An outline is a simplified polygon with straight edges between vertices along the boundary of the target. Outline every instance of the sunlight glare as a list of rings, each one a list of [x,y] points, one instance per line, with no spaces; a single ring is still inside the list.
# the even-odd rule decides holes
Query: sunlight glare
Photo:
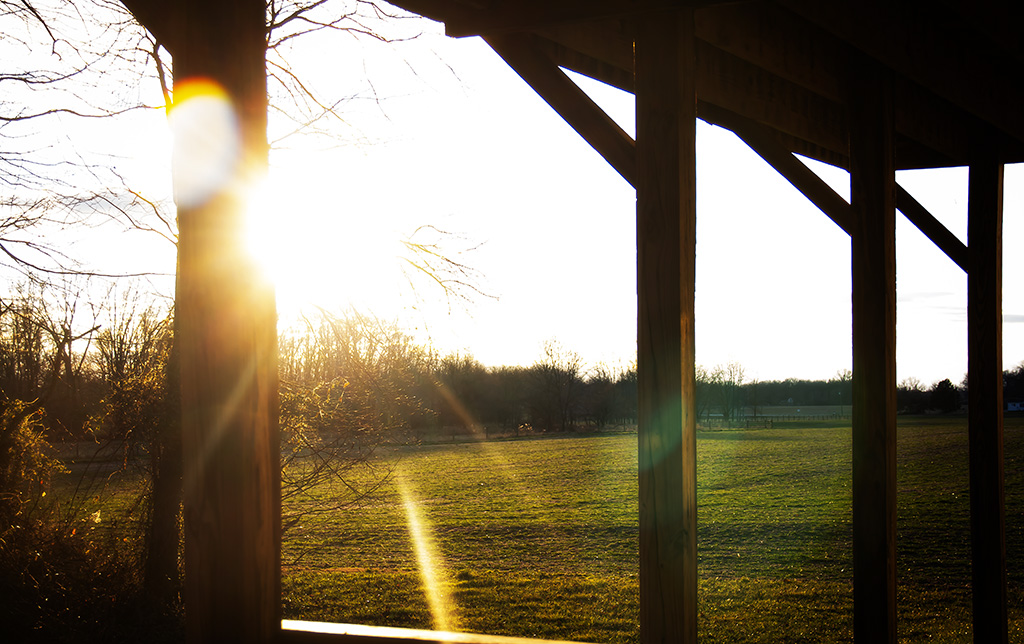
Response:
[[[226,93],[219,85],[207,79],[191,79],[174,85],[174,101],[168,119],[173,138],[172,171],[174,178],[174,198],[179,207],[198,207],[223,188],[235,173],[241,150],[238,120]]]
[[[386,218],[345,200],[337,194],[337,183],[318,174],[312,163],[306,167],[287,170],[272,169],[270,175],[252,196],[246,228],[246,242],[250,252],[275,286],[280,310],[286,315],[311,305],[332,309],[349,306],[387,317],[394,314],[403,288],[402,268],[404,248],[401,235],[389,227]]]
[[[433,620],[435,630],[448,631],[453,627],[452,602],[440,578],[440,569],[444,563],[437,551],[427,525],[420,515],[418,503],[403,478],[397,476],[397,485],[406,514],[410,537],[416,553],[421,580],[426,592],[426,597]]]

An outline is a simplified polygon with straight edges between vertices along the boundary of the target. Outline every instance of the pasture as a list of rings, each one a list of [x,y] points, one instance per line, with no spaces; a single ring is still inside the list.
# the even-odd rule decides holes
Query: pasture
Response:
[[[284,614],[287,618],[617,643],[638,642],[638,582],[636,433],[625,432],[380,448],[368,467],[349,470],[346,481],[317,487],[305,502],[314,504],[352,496],[349,486],[373,492],[346,510],[309,516],[285,533],[282,552]],[[771,429],[701,431],[698,435],[699,629],[702,642],[852,642],[851,463],[849,420],[777,422]],[[901,417],[898,448],[898,556],[900,641],[970,642],[969,507],[965,419],[961,417]],[[121,458],[116,454],[88,466],[74,465],[55,491],[88,530],[121,541],[121,532],[135,524],[122,518],[138,514],[138,476],[116,474]],[[1024,642],[1024,417],[1006,422],[1006,513],[1011,642]]]
[[[310,520],[285,535],[283,558],[285,617],[290,618],[604,642],[638,641],[638,583],[636,435],[624,433],[388,448],[379,454],[373,471],[361,476],[389,476],[374,494],[346,511]],[[852,562],[850,429],[841,422],[799,421],[776,424],[773,429],[709,431],[698,435],[699,631],[704,642],[852,642]],[[899,436],[898,572],[900,641],[970,642],[969,510],[965,419],[921,416],[901,420]],[[1024,421],[1009,418],[1006,425],[1006,489],[1011,641],[1024,641]],[[328,498],[339,492],[326,485],[313,495]]]

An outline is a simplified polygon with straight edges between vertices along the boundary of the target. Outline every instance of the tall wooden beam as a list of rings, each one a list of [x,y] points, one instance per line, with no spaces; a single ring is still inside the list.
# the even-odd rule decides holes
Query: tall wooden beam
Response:
[[[635,185],[636,168],[634,142],[601,108],[534,45],[532,36],[521,34],[500,34],[486,37],[486,42],[578,133],[630,184]]]
[[[694,361],[695,225],[695,128],[696,120],[694,26],[692,10],[681,10],[638,20],[635,55],[637,146],[638,345],[640,558],[641,643],[650,644],[665,642],[694,644],[697,636],[696,431]]]
[[[175,140],[175,197],[178,204],[179,250],[176,302],[176,340],[180,346],[184,490],[186,635],[189,643],[273,642],[280,631],[280,479],[277,416],[276,319],[273,293],[257,271],[241,240],[248,192],[265,173],[267,162],[267,97],[265,59],[265,3],[261,0],[181,0],[173,8],[175,101],[171,119],[187,119],[185,87],[192,78],[212,81],[221,87],[237,123],[236,140],[230,127],[217,129],[202,121],[181,123],[183,136]],[[195,193],[184,179],[190,169],[209,161],[203,154],[212,148],[229,151],[237,140],[237,154],[221,157],[224,179]]]
[[[857,643],[896,643],[896,458],[896,332],[895,174],[892,81],[886,71],[865,61],[856,61],[851,74],[849,107],[850,127],[851,205],[855,215],[852,236],[853,396],[854,635]]]
[[[1008,642],[1004,490],[1002,340],[1002,211],[1003,167],[998,162],[998,151],[990,144],[993,134],[977,137],[969,178],[968,233],[968,346],[969,444],[974,642]]]

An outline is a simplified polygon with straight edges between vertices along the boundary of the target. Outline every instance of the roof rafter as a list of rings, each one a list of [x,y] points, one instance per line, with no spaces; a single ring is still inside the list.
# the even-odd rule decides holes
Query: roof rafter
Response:
[[[625,132],[542,52],[533,45],[531,36],[520,34],[502,34],[485,37],[488,43],[555,111],[616,169],[627,182],[635,186],[636,161],[635,144],[631,137]]]
[[[849,204],[819,177],[776,140],[770,130],[739,115],[716,106],[705,106],[702,116],[711,122],[732,131],[763,159],[776,170],[845,232],[850,235],[853,225],[854,214]]]

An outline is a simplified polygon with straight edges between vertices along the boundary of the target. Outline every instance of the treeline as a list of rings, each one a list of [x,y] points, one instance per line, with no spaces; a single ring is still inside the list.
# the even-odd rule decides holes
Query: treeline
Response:
[[[698,419],[705,420],[711,417],[717,417],[727,421],[739,417],[765,415],[765,407],[786,406],[836,406],[842,409],[844,405],[848,406],[852,399],[852,374],[847,370],[838,372],[833,380],[808,380],[792,378],[778,381],[747,380],[744,369],[738,361],[708,369],[699,365],[696,369],[696,403]]]
[[[323,313],[281,333],[279,359],[282,395],[282,420],[285,425],[316,425],[319,430],[404,428],[419,433],[459,428],[469,431],[562,431],[636,423],[636,368],[616,370],[600,365],[588,369],[579,355],[552,341],[545,345],[542,357],[529,367],[486,367],[467,354],[442,354],[416,343],[396,325],[350,311],[339,315]],[[47,438],[55,442],[119,438],[131,442],[147,436],[156,416],[166,413],[163,402],[173,325],[170,309],[142,302],[136,294],[112,295],[100,306],[84,306],[73,297],[55,299],[25,287],[0,303],[0,394],[4,401],[29,401],[40,410]],[[334,405],[330,414],[324,413],[323,405]]]
[[[486,367],[471,356],[457,353],[442,355],[417,344],[395,326],[367,316],[352,313],[337,316],[322,314],[301,328],[284,333],[279,341],[283,410],[292,410],[292,400],[308,398],[312,391],[334,389],[336,400],[349,399],[349,409],[361,409],[371,416],[341,424],[386,427],[394,434],[404,433],[411,440],[426,440],[455,434],[479,434],[568,431],[603,428],[612,425],[631,425],[636,423],[636,368],[614,371],[602,365],[587,370],[581,357],[553,341],[545,344],[542,358],[529,367]]]
[[[441,354],[417,343],[396,325],[350,311],[344,314],[321,313],[280,334],[281,420],[287,432],[331,431],[378,437],[384,429],[405,440],[430,439],[444,435],[575,431],[634,425],[637,420],[637,373],[635,364],[616,369],[603,365],[587,366],[579,355],[553,341],[544,345],[541,357],[529,366],[487,367],[468,354]],[[50,441],[121,440],[126,451],[143,453],[162,416],[168,415],[166,381],[173,326],[171,312],[136,296],[111,294],[101,306],[84,306],[70,290],[57,299],[25,286],[0,303],[0,396],[6,405],[14,401],[33,404]],[[712,368],[696,367],[698,418],[760,415],[770,406],[834,406],[843,409],[852,404],[852,374],[845,369],[829,380],[748,380],[741,364],[734,362]],[[899,384],[897,395],[900,412],[953,411],[966,404],[966,382],[956,385],[946,378],[927,387],[911,377]],[[1004,373],[1006,401],[1024,401],[1024,363]]]
[[[697,368],[697,405],[699,419],[717,415],[727,419],[740,415],[763,415],[765,407],[782,406],[833,406],[846,414],[852,401],[852,373],[847,370],[840,370],[833,379],[825,380],[809,380],[792,378],[773,381],[745,380],[743,366],[733,362],[713,369]],[[938,380],[927,387],[916,378],[905,378],[897,387],[897,410],[902,414],[947,413],[958,411],[967,404],[967,376],[958,385],[947,379]],[[1007,403],[1024,403],[1024,361],[1003,373],[1004,399]]]

